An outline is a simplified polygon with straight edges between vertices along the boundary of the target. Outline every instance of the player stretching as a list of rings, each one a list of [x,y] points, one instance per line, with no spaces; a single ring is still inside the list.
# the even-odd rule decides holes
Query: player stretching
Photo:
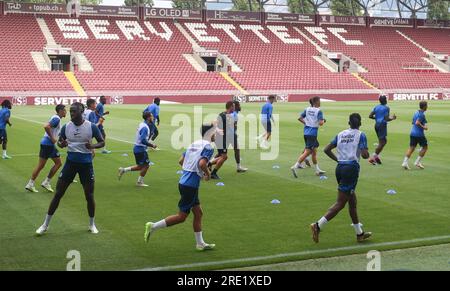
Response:
[[[154,103],[148,106],[144,111],[144,112],[148,112],[152,113],[154,121],[150,124],[149,125],[150,129],[152,132],[151,137],[150,135],[150,140],[153,141],[156,139],[159,134],[158,128],[156,127],[160,125],[160,114],[159,116],[160,108],[160,98],[154,98]],[[155,126],[155,122],[156,120],[156,124]]]
[[[96,124],[99,124],[98,127],[103,137],[103,140],[107,141],[106,140],[106,136],[105,131],[103,125],[104,120],[105,120],[104,116],[110,114],[110,112],[108,111],[104,111],[104,106],[106,103],[106,97],[104,96],[100,96],[100,104],[99,102],[96,108]],[[103,155],[104,154],[109,154],[112,152],[108,150],[107,151],[106,147],[102,150]]]
[[[396,115],[390,116],[390,109],[387,105],[387,97],[383,95],[379,97],[380,105],[377,105],[370,114],[369,117],[371,119],[375,119],[376,123],[375,124],[375,131],[377,135],[379,142],[374,154],[368,161],[373,165],[378,164],[382,164],[381,160],[379,156],[383,149],[387,143],[387,123],[396,119]]]
[[[89,227],[89,231],[94,234],[98,233],[94,220],[95,214],[94,186],[95,184],[91,150],[103,147],[105,143],[98,127],[90,122],[83,119],[84,105],[78,102],[74,102],[70,108],[71,121],[62,127],[59,138],[58,145],[60,148],[68,147],[67,151],[68,155],[64,166],[60,174],[56,187],[56,192],[51,202],[43,225],[36,230],[37,235],[43,235],[48,229],[50,221],[58,207],[60,202],[66,191],[77,173],[83,186],[85,196],[87,203],[88,213],[90,218]],[[93,138],[97,140],[98,144],[90,144]]]
[[[44,168],[49,158],[54,162],[54,164],[45,180],[42,182],[41,186],[49,192],[53,192],[50,182],[53,177],[62,165],[60,155],[55,145],[61,128],[61,118],[64,118],[66,115],[66,110],[64,105],[60,104],[55,107],[56,114],[51,117],[49,121],[44,127],[45,132],[44,136],[41,141],[40,146],[40,151],[38,164],[34,170],[32,174],[31,178],[28,183],[25,187],[26,190],[32,192],[39,192],[35,187],[35,181],[43,168]]]
[[[10,118],[12,106],[11,102],[9,100],[5,100],[1,103],[0,116],[0,141],[2,144],[2,148],[3,152],[2,155],[2,159],[11,159],[11,157],[7,155],[7,136],[6,127],[7,123],[11,128],[12,125],[10,121]]]
[[[423,130],[428,130],[427,124],[427,120],[425,116],[428,106],[426,101],[421,101],[419,105],[420,109],[414,114],[412,122],[412,127],[410,135],[410,146],[406,153],[402,166],[406,170],[410,169],[408,162],[418,143],[421,147],[421,151],[420,149],[419,155],[414,164],[420,169],[424,169],[422,162],[421,162],[427,151],[428,147],[428,143]]]
[[[269,95],[268,100],[263,106],[261,110],[261,121],[263,126],[265,130],[265,133],[260,136],[257,137],[257,139],[260,143],[263,148],[267,148],[268,146],[268,142],[271,136],[272,128],[272,120],[274,123],[273,114],[273,104],[275,101],[275,95]]]
[[[244,167],[241,166],[240,150],[238,141],[237,128],[239,113],[241,110],[240,102],[238,101],[233,101],[234,105],[234,110],[232,114],[234,121],[234,139],[233,146],[236,164],[237,168],[237,172],[240,173],[246,172],[248,169]]]
[[[291,168],[292,173],[296,179],[298,178],[297,169],[305,167],[301,165],[306,159],[311,154],[313,164],[314,164],[316,175],[322,175],[326,173],[326,172],[320,169],[318,164],[317,157],[317,150],[319,146],[319,143],[317,138],[318,134],[318,128],[324,124],[325,122],[322,111],[320,109],[320,97],[317,96],[310,99],[311,106],[305,109],[298,119],[302,123],[304,124],[304,132],[305,148],[304,152],[300,155],[297,161]]]
[[[144,238],[147,243],[150,237],[155,230],[183,223],[189,215],[191,208],[194,216],[193,226],[196,242],[196,249],[201,251],[213,249],[216,244],[209,244],[204,242],[202,235],[202,216],[203,214],[198,195],[201,177],[206,181],[210,179],[210,173],[207,165],[209,160],[213,155],[214,151],[210,143],[214,141],[216,128],[212,125],[202,125],[201,132],[203,139],[197,141],[190,145],[179,161],[183,168],[183,174],[180,179],[178,186],[181,198],[178,204],[179,210],[178,214],[170,216],[155,223],[151,222],[147,222],[145,226],[145,231]]]
[[[135,171],[140,171],[140,175],[138,178],[136,185],[140,187],[148,187],[148,185],[144,183],[144,178],[149,168],[150,162],[147,151],[147,147],[155,148],[157,146],[149,142],[152,134],[150,127],[150,125],[153,121],[153,115],[148,111],[144,111],[143,116],[144,122],[140,123],[136,133],[136,139],[133,151],[137,165],[125,168],[121,167],[120,166],[118,175],[119,181],[126,172]]]
[[[319,233],[327,223],[337,215],[345,206],[348,201],[349,207],[349,212],[357,238],[357,242],[361,242],[367,240],[373,233],[362,231],[362,225],[359,221],[357,211],[357,200],[355,191],[358,180],[360,168],[359,161],[361,155],[365,159],[369,158],[367,139],[364,133],[359,130],[361,123],[361,116],[357,113],[352,113],[349,118],[350,129],[345,130],[339,133],[329,145],[323,150],[330,158],[337,162],[336,175],[338,186],[338,194],[337,201],[328,211],[325,215],[316,222],[311,224],[312,236],[314,242],[319,243]],[[337,147],[337,158],[331,150]]]

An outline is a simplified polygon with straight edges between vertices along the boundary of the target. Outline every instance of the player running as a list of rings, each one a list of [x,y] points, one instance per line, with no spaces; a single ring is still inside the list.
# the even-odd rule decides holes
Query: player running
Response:
[[[359,160],[361,155],[365,159],[369,158],[369,155],[366,135],[359,130],[361,123],[361,116],[357,113],[352,113],[349,118],[350,129],[345,130],[339,133],[329,145],[323,150],[330,158],[338,163],[336,169],[336,176],[338,184],[338,194],[337,201],[328,211],[324,216],[310,226],[312,231],[312,237],[314,242],[319,243],[319,234],[323,227],[341,211],[348,202],[349,206],[349,212],[356,234],[357,242],[362,242],[371,237],[372,233],[362,231],[362,225],[358,219],[357,208],[357,200],[355,191],[358,180],[360,169]],[[337,158],[332,150],[337,147]]]
[[[412,121],[412,127],[410,135],[410,146],[406,153],[402,166],[406,170],[410,170],[408,162],[418,143],[421,147],[421,151],[420,149],[419,155],[414,164],[414,165],[420,169],[424,169],[425,168],[421,162],[426,153],[428,149],[428,142],[423,131],[428,130],[427,121],[425,114],[428,108],[427,101],[421,101],[419,105],[419,109],[414,115]]]
[[[225,106],[226,110],[227,111],[221,112],[217,118],[217,131],[215,139],[216,146],[218,150],[218,153],[212,161],[207,165],[210,169],[214,164],[215,166],[211,173],[211,179],[220,179],[217,173],[222,166],[228,158],[228,148],[234,144],[235,134],[235,120],[232,114],[234,111],[234,105],[233,101],[228,101]]]
[[[64,166],[60,174],[56,187],[56,192],[53,199],[50,204],[44,223],[36,230],[36,234],[41,235],[47,231],[52,218],[59,205],[60,201],[76,175],[78,174],[83,187],[90,219],[89,224],[89,231],[95,235],[99,232],[95,224],[95,211],[94,188],[95,184],[91,150],[103,147],[105,143],[98,127],[90,122],[83,119],[84,104],[76,102],[71,105],[70,109],[71,121],[61,128],[58,144],[60,148],[68,147],[67,151],[68,155]],[[93,138],[97,139],[97,144],[90,144]]]
[[[10,101],[6,99],[1,103],[0,116],[0,141],[2,145],[2,159],[11,159],[11,157],[7,155],[7,140],[8,142],[7,136],[6,125],[12,126],[10,120],[12,105]]]
[[[125,173],[132,171],[140,171],[140,175],[138,178],[136,185],[140,187],[148,187],[148,185],[144,183],[144,178],[149,168],[150,162],[147,151],[147,147],[156,148],[156,145],[150,142],[150,137],[152,136],[152,132],[149,125],[153,123],[153,117],[152,113],[148,111],[144,111],[143,116],[144,121],[139,124],[136,134],[136,138],[134,148],[133,150],[136,162],[136,166],[125,167],[127,168],[120,167],[118,175],[119,181]]]
[[[210,173],[207,166],[209,160],[213,155],[214,151],[211,142],[214,142],[216,128],[211,123],[210,125],[203,125],[201,129],[202,139],[195,142],[188,147],[186,151],[180,159],[179,163],[183,168],[183,174],[180,179],[178,186],[181,198],[178,204],[179,210],[178,214],[167,217],[155,223],[151,222],[147,222],[145,226],[144,241],[148,242],[151,235],[156,230],[184,222],[192,209],[194,215],[193,224],[193,228],[196,241],[196,249],[200,251],[209,250],[214,248],[216,244],[208,244],[203,240],[202,231],[202,218],[203,214],[198,195],[200,184],[202,178],[207,182],[210,178]]]
[[[150,128],[152,132],[150,139],[151,141],[155,141],[155,140],[159,134],[158,128],[156,127],[160,125],[160,114],[159,116],[160,110],[160,98],[154,98],[154,103],[148,106],[144,111],[145,112],[149,111],[148,112],[152,113],[154,121],[149,125]],[[156,124],[155,126],[155,122],[156,120]]]
[[[104,110],[104,105],[105,105],[107,101],[105,96],[100,96],[100,101],[97,106],[96,109],[96,124],[99,124],[98,127],[102,135],[104,140],[106,141],[106,136],[103,124],[105,117],[103,116],[110,114],[110,112]],[[107,150],[105,146],[102,151],[103,154],[109,154],[112,152],[108,150]]]
[[[275,102],[276,96],[274,95],[270,95],[267,101],[263,106],[261,110],[261,121],[263,126],[265,130],[265,133],[260,136],[257,137],[257,139],[261,145],[261,147],[266,148],[268,147],[268,143],[270,139],[272,130],[272,122],[274,122],[273,115],[273,103]]]
[[[44,168],[48,160],[48,159],[52,159],[54,164],[45,180],[42,182],[41,186],[45,189],[50,192],[54,192],[51,186],[50,182],[53,177],[57,172],[62,165],[60,155],[55,145],[57,142],[61,127],[61,119],[66,117],[66,109],[64,105],[60,104],[55,107],[56,114],[51,117],[49,121],[44,127],[45,132],[44,136],[41,141],[40,145],[40,149],[39,158],[38,164],[32,173],[31,178],[25,187],[26,191],[37,193],[38,191],[35,187],[35,181],[43,168]]]
[[[381,95],[379,98],[380,105],[377,105],[372,111],[369,116],[370,119],[375,119],[376,123],[375,124],[375,131],[379,140],[378,145],[372,157],[367,161],[374,165],[378,164],[382,164],[381,160],[379,156],[383,149],[387,143],[387,123],[391,121],[396,120],[396,115],[390,116],[390,109],[387,105],[387,98],[385,95]]]
[[[239,116],[239,113],[241,110],[240,102],[236,100],[234,102],[233,100],[234,106],[234,110],[232,114],[234,121],[234,138],[233,146],[236,164],[237,168],[237,172],[240,173],[246,172],[248,169],[244,167],[241,166],[241,161],[239,144],[238,141],[237,128]]]
[[[317,150],[319,146],[318,138],[318,128],[323,125],[326,121],[320,108],[321,103],[320,101],[320,97],[317,96],[310,99],[311,106],[306,108],[301,114],[298,120],[305,125],[304,130],[305,150],[299,157],[297,161],[291,168],[292,173],[295,178],[298,178],[297,169],[301,169],[304,168],[303,163],[310,155],[315,168],[315,173],[319,176],[325,174],[326,172],[320,169],[318,164],[317,157]]]

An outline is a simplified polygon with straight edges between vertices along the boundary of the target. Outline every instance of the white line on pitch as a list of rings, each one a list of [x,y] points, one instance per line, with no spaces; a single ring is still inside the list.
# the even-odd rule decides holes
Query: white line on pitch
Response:
[[[235,263],[250,262],[255,262],[279,258],[295,257],[299,256],[312,255],[316,255],[326,253],[338,252],[343,251],[348,251],[371,248],[381,247],[388,246],[392,246],[422,242],[443,240],[450,239],[450,235],[445,236],[440,236],[399,241],[369,244],[365,244],[357,246],[352,246],[319,250],[306,251],[289,253],[285,253],[273,255],[236,259],[217,261],[197,263],[178,265],[159,267],[153,267],[141,269],[137,271],[155,271],[172,270],[186,268],[204,267],[222,265]]]

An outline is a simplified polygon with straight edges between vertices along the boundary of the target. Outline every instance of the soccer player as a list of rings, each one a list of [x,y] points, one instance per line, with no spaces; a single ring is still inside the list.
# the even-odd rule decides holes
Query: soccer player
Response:
[[[159,134],[159,130],[158,132],[157,126],[159,126],[160,122],[160,114],[159,116],[160,108],[160,97],[159,99],[158,97],[154,99],[154,103],[148,106],[144,111],[144,112],[148,111],[148,112],[152,113],[154,120],[149,126],[152,131],[152,135],[150,136],[150,140],[154,141],[157,137]],[[155,120],[156,122],[156,127],[155,124]]]
[[[100,123],[98,123],[99,119],[98,117],[97,119],[96,108],[96,100],[94,99],[88,99],[86,105],[87,107],[83,114],[84,119],[99,126],[100,126]]]
[[[246,168],[241,166],[240,150],[238,142],[237,130],[238,118],[239,113],[241,110],[241,106],[239,101],[235,100],[234,102],[233,100],[234,106],[234,110],[232,114],[234,121],[234,139],[233,146],[236,164],[237,168],[237,172],[240,173],[246,172],[248,169]]]
[[[234,118],[232,114],[234,111],[234,105],[233,101],[228,101],[225,106],[226,111],[220,113],[217,119],[217,126],[218,130],[216,134],[215,141],[218,151],[218,153],[214,159],[208,165],[210,168],[213,164],[215,166],[211,173],[211,179],[221,179],[217,174],[218,171],[223,165],[228,158],[228,146],[233,145],[233,141],[235,137],[235,122]]]
[[[273,103],[275,102],[276,96],[274,95],[270,95],[267,102],[263,105],[261,112],[261,121],[263,126],[265,130],[265,133],[257,138],[263,148],[265,148],[268,146],[268,142],[271,136],[272,129],[272,125],[271,121],[275,122],[274,121],[273,116]]]
[[[104,110],[104,106],[106,103],[106,97],[104,96],[100,96],[100,101],[97,106],[96,109],[96,123],[99,124],[98,128],[103,136],[103,140],[107,141],[106,140],[106,136],[104,128],[103,123],[105,119],[104,116],[110,114],[110,112]],[[103,154],[109,154],[112,152],[108,150],[107,150],[105,146],[102,151]]]
[[[148,185],[144,183],[144,178],[149,168],[150,162],[147,151],[147,147],[157,147],[150,142],[151,133],[150,125],[153,121],[153,117],[152,113],[148,111],[144,111],[143,116],[144,121],[139,124],[136,134],[136,139],[133,151],[135,156],[136,164],[135,166],[127,167],[126,168],[120,167],[118,175],[119,181],[125,173],[132,171],[140,171],[140,175],[138,178],[136,185],[140,187],[148,187]]]
[[[372,111],[369,116],[370,119],[375,119],[376,123],[375,124],[375,131],[379,140],[378,145],[372,157],[368,160],[372,165],[378,164],[382,164],[381,160],[379,156],[385,146],[387,142],[387,123],[396,119],[396,115],[390,116],[390,109],[387,105],[387,98],[385,95],[381,95],[379,98],[380,105],[377,105]]]
[[[91,150],[103,147],[105,144],[103,137],[96,125],[83,119],[84,104],[76,102],[71,105],[70,109],[71,121],[61,128],[58,144],[60,148],[68,147],[67,151],[68,155],[64,166],[60,174],[56,187],[56,192],[50,204],[44,223],[36,230],[36,234],[41,235],[47,231],[52,218],[59,205],[60,201],[76,175],[78,174],[82,184],[87,204],[88,213],[90,218],[89,223],[89,231],[95,235],[99,232],[95,224],[95,211],[94,188],[95,184]],[[97,141],[97,144],[90,143],[94,137]]]
[[[291,168],[292,173],[295,178],[298,178],[297,169],[305,167],[301,164],[306,160],[307,157],[311,155],[312,159],[315,169],[315,173],[319,176],[325,174],[326,172],[320,169],[318,164],[317,157],[317,150],[319,146],[319,143],[317,138],[318,134],[318,128],[326,122],[320,109],[321,102],[320,101],[320,97],[317,96],[310,99],[311,106],[306,108],[301,114],[298,120],[304,124],[304,131],[305,149],[299,157],[297,161]]]
[[[402,166],[406,170],[410,169],[408,162],[418,143],[421,147],[421,151],[420,149],[419,155],[414,164],[420,169],[424,169],[422,162],[421,162],[427,151],[428,147],[428,143],[424,133],[425,130],[428,130],[427,121],[425,114],[428,108],[427,101],[421,101],[419,105],[419,110],[414,114],[412,122],[412,127],[410,135],[410,146],[406,153]]]
[[[55,145],[57,141],[61,127],[61,119],[66,117],[66,109],[64,105],[60,104],[55,107],[56,114],[51,117],[49,121],[44,127],[45,132],[44,136],[41,141],[40,146],[40,151],[38,164],[32,173],[31,178],[25,188],[27,191],[37,193],[38,191],[35,187],[35,181],[43,168],[44,168],[49,158],[53,161],[54,164],[45,180],[42,182],[41,186],[45,189],[50,192],[54,192],[51,186],[50,182],[53,177],[62,165],[60,155]]]
[[[316,222],[311,224],[312,236],[314,242],[319,243],[319,233],[327,223],[337,215],[345,206],[348,201],[349,207],[349,212],[356,234],[357,242],[362,242],[368,239],[373,233],[362,231],[362,225],[358,219],[357,208],[357,200],[355,191],[358,180],[360,169],[359,160],[361,155],[365,159],[369,158],[369,155],[366,135],[359,130],[361,123],[361,116],[357,113],[352,113],[349,118],[350,129],[345,130],[339,133],[329,145],[323,150],[330,158],[338,163],[336,169],[336,176],[338,184],[338,193],[337,202],[329,209],[327,213]],[[337,148],[337,156],[331,151],[335,148]]]
[[[0,116],[0,141],[2,144],[2,158],[5,159],[11,159],[11,157],[7,155],[7,138],[6,125],[12,126],[10,120],[12,105],[10,101],[6,99],[1,103]]]
[[[207,182],[210,178],[210,173],[207,165],[214,152],[210,142],[214,142],[216,129],[211,123],[210,125],[203,125],[201,129],[202,139],[197,141],[190,145],[180,159],[179,163],[183,168],[183,174],[180,179],[178,186],[181,198],[178,204],[179,210],[178,214],[170,216],[155,223],[151,222],[146,222],[144,238],[147,243],[151,234],[156,230],[184,222],[192,209],[194,215],[193,226],[196,242],[196,249],[200,251],[209,250],[214,248],[216,244],[209,244],[204,242],[202,234],[202,218],[203,214],[198,195],[200,184],[202,178]]]

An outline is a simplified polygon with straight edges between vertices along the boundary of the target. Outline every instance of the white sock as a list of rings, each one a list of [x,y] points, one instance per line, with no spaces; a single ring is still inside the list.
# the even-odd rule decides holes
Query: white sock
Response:
[[[320,218],[318,222],[317,222],[320,229],[322,229],[328,221],[325,217],[321,217],[323,218]]]
[[[143,182],[144,184],[144,177],[140,176],[139,175],[138,180],[137,182],[142,184]]]
[[[316,164],[314,164],[316,171],[320,171],[320,169],[318,165],[318,163]]]
[[[377,158],[378,156],[378,154],[374,153],[373,154],[373,158]]]
[[[35,182],[34,180],[30,179],[28,183],[29,186],[34,186]]]
[[[52,218],[52,215],[48,215],[47,213],[44,223],[44,224],[47,228]]]
[[[241,164],[239,163],[237,163],[237,167],[238,169],[241,168]]]
[[[125,173],[126,172],[130,172],[131,171],[131,167],[126,167],[128,168],[124,168]]]
[[[300,168],[301,166],[301,164],[297,161],[294,165],[295,168]]]
[[[50,184],[50,179],[47,177],[46,177],[43,183],[44,184]]]
[[[352,225],[354,228],[357,235],[359,235],[363,233],[362,226],[362,224],[360,223],[356,223],[358,224],[352,224]]]
[[[197,245],[201,245],[205,244],[205,243],[202,236],[202,231],[198,232],[194,232],[196,241],[197,243]]]
[[[95,217],[90,217],[89,219],[89,223],[91,227],[95,225]]]
[[[3,150],[3,156],[6,156],[7,151],[5,150]]]
[[[167,225],[165,219],[163,219],[153,224],[152,229],[154,230],[167,227]]]
[[[419,164],[421,162],[422,158],[423,157],[419,156],[418,157],[415,162],[415,164]]]
[[[404,159],[403,163],[408,163],[409,159],[408,157],[404,157]]]

